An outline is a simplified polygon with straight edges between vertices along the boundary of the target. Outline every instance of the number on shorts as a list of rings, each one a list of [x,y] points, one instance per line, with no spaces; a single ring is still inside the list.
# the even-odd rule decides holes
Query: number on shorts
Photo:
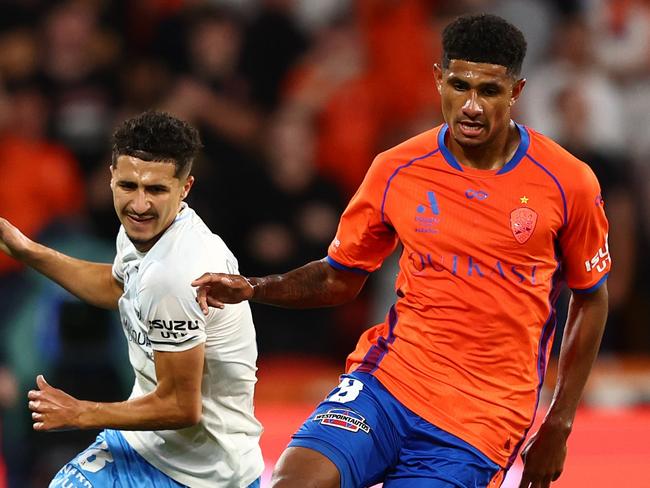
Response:
[[[112,455],[108,450],[108,444],[104,441],[97,447],[90,448],[79,455],[78,460],[79,466],[84,470],[93,473],[95,473],[102,469],[108,463],[113,461]]]
[[[329,401],[336,402],[344,403],[352,401],[357,398],[364,385],[361,381],[351,378],[344,378],[338,386],[338,391],[330,396],[327,400]]]

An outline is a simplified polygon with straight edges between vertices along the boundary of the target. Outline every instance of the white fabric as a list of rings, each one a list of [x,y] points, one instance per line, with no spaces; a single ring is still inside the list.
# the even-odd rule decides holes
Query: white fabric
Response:
[[[260,476],[263,470],[263,461],[259,444],[262,427],[253,414],[253,396],[256,379],[256,363],[257,351],[250,307],[247,302],[227,306],[222,310],[212,309],[208,317],[204,316],[195,300],[195,292],[189,283],[206,271],[238,273],[237,261],[220,238],[212,233],[192,209],[184,205],[174,221],[148,253],[138,252],[121,227],[117,239],[117,254],[113,267],[113,275],[124,284],[124,293],[119,302],[122,323],[128,342],[130,361],[135,373],[135,382],[131,397],[138,397],[153,391],[157,385],[153,351],[185,351],[205,341],[205,360],[202,383],[202,398],[203,414],[199,424],[191,428],[161,431],[121,431],[126,440],[143,458],[175,480],[192,488],[246,487]]]

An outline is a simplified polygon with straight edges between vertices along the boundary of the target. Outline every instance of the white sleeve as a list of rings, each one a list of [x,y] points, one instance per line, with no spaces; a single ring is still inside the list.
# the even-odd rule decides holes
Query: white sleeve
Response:
[[[112,270],[112,274],[116,280],[117,280],[121,283],[124,283],[124,261],[123,263],[124,246],[123,242],[124,238],[124,231],[121,226],[116,239],[116,255],[113,263]]]
[[[206,334],[205,329],[206,319],[195,300],[192,289],[189,284],[189,280],[180,279],[173,283],[168,279],[163,278],[152,286],[146,286],[139,292],[139,297],[143,323],[148,326],[148,337],[154,350],[171,352],[188,350],[206,341]]]

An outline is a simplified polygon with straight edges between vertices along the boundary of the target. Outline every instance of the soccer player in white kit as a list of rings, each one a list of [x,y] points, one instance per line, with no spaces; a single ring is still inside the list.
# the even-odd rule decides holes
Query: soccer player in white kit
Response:
[[[192,187],[191,164],[201,145],[196,129],[165,113],[150,111],[124,122],[114,133],[111,180],[115,210],[122,225],[117,236],[117,254],[113,265],[87,262],[70,257],[31,241],[5,219],[0,218],[0,249],[38,271],[90,304],[119,311],[136,380],[129,400],[113,404],[79,400],[49,385],[41,374],[37,378],[37,388],[28,393],[35,431],[103,428],[95,443],[63,467],[51,482],[50,487],[161,487],[232,488],[258,487],[264,464],[258,442],[262,429],[252,413],[257,351],[251,313],[247,302],[213,310],[205,317],[195,300],[195,292],[188,284],[206,268],[226,273],[238,273],[236,259],[224,244],[183,201]]]

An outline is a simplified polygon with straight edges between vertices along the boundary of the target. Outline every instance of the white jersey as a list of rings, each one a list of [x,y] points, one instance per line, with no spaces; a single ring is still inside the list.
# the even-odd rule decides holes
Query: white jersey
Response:
[[[121,431],[126,440],[144,459],[176,481],[192,488],[246,487],[259,477],[264,469],[259,443],[262,427],[253,415],[253,396],[256,379],[256,364],[257,352],[253,322],[248,302],[227,306],[223,309],[211,309],[208,317],[204,316],[195,300],[195,293],[189,283],[207,270],[217,272],[238,273],[237,261],[221,239],[212,233],[191,208],[184,204],[178,216],[153,247],[146,253],[138,252],[121,227],[117,237],[117,254],[113,267],[113,275],[124,285],[124,292],[119,301],[121,320],[128,342],[130,362],[135,373],[135,384],[130,398],[142,396],[154,390],[156,386],[154,351],[184,351],[205,342],[205,357],[202,382],[202,416],[198,425],[186,429],[157,431]]]

